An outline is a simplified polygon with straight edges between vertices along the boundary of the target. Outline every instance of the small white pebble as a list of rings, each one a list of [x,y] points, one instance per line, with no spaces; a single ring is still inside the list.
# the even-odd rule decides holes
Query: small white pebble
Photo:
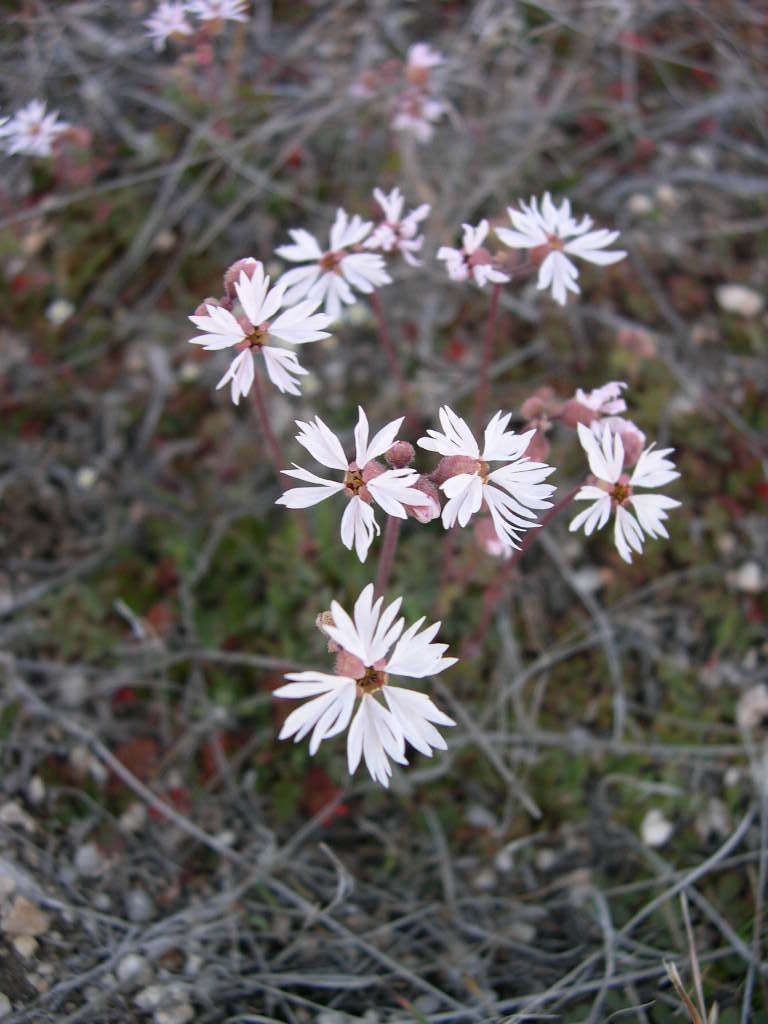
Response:
[[[0,824],[9,827],[19,826],[28,832],[34,832],[36,828],[35,822],[27,812],[26,813],[17,801],[9,801],[0,807]]]
[[[679,191],[669,184],[663,184],[657,187],[655,194],[657,201],[663,205],[672,208],[678,205],[680,201],[680,195]]]
[[[736,712],[737,723],[741,729],[748,732],[752,731],[768,722],[768,687],[762,683],[752,687],[741,696],[738,702]]]
[[[141,955],[131,953],[122,958],[118,964],[116,973],[119,983],[125,986],[132,985],[136,986],[145,985],[151,979],[151,969],[146,959]]]
[[[765,582],[761,568],[758,563],[751,561],[745,563],[728,575],[728,581],[732,587],[744,593],[753,594],[758,594],[762,592],[765,587]]]
[[[627,205],[628,212],[636,216],[645,216],[653,212],[654,206],[653,200],[647,195],[640,193],[635,193],[628,198]]]
[[[39,805],[44,801],[46,793],[45,786],[39,775],[35,775],[30,781],[27,790],[27,798],[32,805]]]
[[[0,992],[0,1018],[3,1018],[12,1012],[12,1005],[9,999],[4,993]]]
[[[474,888],[479,891],[490,891],[496,888],[497,882],[497,877],[495,871],[489,867],[480,870],[472,879],[471,883]]]
[[[138,832],[145,826],[147,819],[147,810],[144,804],[135,801],[129,805],[120,817],[118,822],[119,830],[125,834],[132,834]]]
[[[87,680],[85,674],[77,670],[73,670],[65,674],[59,682],[58,688],[62,701],[66,707],[71,708],[79,707],[86,699],[87,695]]]
[[[76,870],[82,877],[89,878],[95,878],[102,874],[106,866],[106,861],[99,847],[94,843],[87,843],[80,847],[76,852],[74,862]]]
[[[98,478],[98,473],[93,467],[85,466],[78,469],[75,478],[78,486],[84,490],[90,490],[94,485]]]
[[[154,1014],[154,1024],[186,1024],[194,1018],[194,1011],[192,1006],[187,1002],[182,1002],[169,1007],[156,1010]]]
[[[24,959],[29,959],[34,956],[38,948],[38,942],[33,936],[27,935],[21,935],[14,939],[13,945],[17,953]]]
[[[152,919],[155,913],[155,908],[153,900],[144,890],[136,888],[129,891],[125,898],[126,911],[130,921],[137,923],[145,923]]]
[[[748,318],[756,317],[762,311],[764,304],[763,296],[758,292],[746,286],[738,284],[725,284],[718,287],[715,292],[718,305],[724,312],[736,314]]]
[[[179,370],[179,379],[184,383],[192,383],[199,379],[200,375],[200,367],[198,363],[191,361],[185,361],[181,366]]]
[[[646,845],[652,847],[661,847],[669,840],[674,830],[674,826],[659,809],[652,809],[647,812],[642,821],[640,828],[642,842]]]

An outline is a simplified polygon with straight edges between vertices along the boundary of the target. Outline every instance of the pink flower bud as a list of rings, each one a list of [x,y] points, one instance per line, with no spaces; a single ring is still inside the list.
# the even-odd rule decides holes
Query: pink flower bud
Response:
[[[412,445],[406,441],[397,441],[392,446],[385,454],[386,461],[392,468],[397,469],[408,467],[414,461],[415,455],[415,451]]]
[[[257,261],[253,258],[248,257],[238,260],[229,267],[225,273],[223,279],[223,285],[225,293],[232,299],[238,298],[235,288],[235,283],[239,280],[241,272],[245,272],[248,277],[252,277]]]
[[[598,413],[594,410],[586,406],[574,399],[570,399],[564,405],[561,417],[563,423],[574,430],[579,422],[588,426],[598,418]]]
[[[197,307],[194,314],[196,316],[207,316],[208,314],[206,306],[213,306],[215,307],[221,305],[219,299],[208,296]]]
[[[431,477],[435,484],[440,485],[450,478],[457,475],[465,473],[474,474],[478,468],[478,461],[468,456],[459,455],[443,457]]]
[[[544,432],[541,429],[537,429],[524,454],[532,461],[539,462],[545,462],[550,451],[550,443]],[[524,430],[530,429],[535,424],[528,424]]]
[[[425,524],[441,516],[441,508],[438,489],[435,483],[427,477],[420,476],[414,488],[427,496],[430,500],[430,504],[417,506],[404,506],[408,514],[418,522]]]

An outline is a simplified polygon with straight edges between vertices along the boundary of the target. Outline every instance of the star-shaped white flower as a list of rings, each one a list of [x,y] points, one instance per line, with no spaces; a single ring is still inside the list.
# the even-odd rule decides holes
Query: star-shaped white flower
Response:
[[[247,0],[189,0],[187,5],[189,12],[204,21],[221,19],[247,22]]]
[[[447,744],[434,725],[452,726],[457,723],[440,711],[426,694],[391,684],[389,674],[417,678],[434,676],[456,663],[457,659],[443,657],[448,645],[432,643],[441,625],[437,622],[420,631],[423,617],[403,633],[404,618],[396,619],[403,598],[397,598],[382,611],[383,597],[374,601],[374,587],[369,583],[356,601],[352,619],[335,600],[330,607],[333,624],[325,624],[324,631],[341,649],[337,664],[344,667],[344,674],[333,675],[312,671],[287,674],[288,684],[274,690],[275,696],[293,699],[312,698],[289,714],[278,736],[281,740],[292,736],[297,743],[311,731],[309,751],[313,756],[323,740],[343,732],[352,720],[347,739],[348,771],[354,775],[362,756],[373,779],[388,788],[391,769],[389,759],[406,765],[406,742],[429,758],[433,749],[447,749]],[[360,702],[353,720],[352,715],[358,697]]]
[[[324,253],[315,237],[303,229],[289,230],[294,244],[277,247],[276,254],[289,261],[306,264],[286,272],[278,282],[286,288],[286,302],[291,303],[305,296],[312,301],[325,303],[325,311],[333,322],[339,318],[343,304],[351,305],[355,300],[353,289],[366,294],[383,285],[391,283],[383,258],[379,254],[349,251],[361,244],[371,231],[373,222],[364,222],[356,213],[350,220],[346,211],[340,208],[330,232],[329,249]]]
[[[599,415],[610,416],[626,411],[627,407],[626,401],[621,397],[621,392],[627,388],[626,382],[612,381],[587,393],[580,388],[576,390],[574,397],[576,401]]]
[[[536,198],[532,196],[529,205],[520,200],[521,211],[509,206],[508,213],[515,230],[499,227],[494,231],[501,241],[514,249],[536,249],[545,247],[549,250],[539,268],[537,287],[541,290],[551,288],[553,298],[562,305],[566,304],[567,291],[580,293],[577,282],[579,270],[567,256],[572,255],[601,266],[612,264],[624,259],[627,253],[622,250],[605,251],[619,236],[620,232],[603,229],[591,231],[593,220],[587,215],[578,223],[571,215],[571,203],[565,198],[558,209],[554,204],[548,191],[544,196],[540,208]]]
[[[187,13],[186,4],[180,0],[167,0],[161,2],[150,17],[144,23],[148,34],[152,40],[155,50],[160,51],[164,48],[168,39],[175,34],[182,35],[190,35],[193,30],[186,17]]]
[[[520,532],[538,525],[535,511],[551,507],[550,497],[557,488],[543,482],[554,470],[553,466],[528,460],[524,453],[535,433],[535,429],[519,434],[505,430],[512,414],[495,413],[485,430],[482,454],[468,424],[446,405],[440,409],[439,416],[443,431],[428,430],[428,435],[417,442],[420,447],[456,460],[455,471],[439,485],[449,499],[442,510],[443,527],[450,528],[457,522],[464,528],[485,502],[500,541],[510,548],[519,548]],[[503,466],[492,471],[489,462],[504,461]]]
[[[373,194],[384,214],[384,218],[374,229],[364,243],[364,248],[392,252],[400,252],[410,266],[418,266],[422,263],[414,254],[421,250],[423,243],[423,235],[418,235],[418,224],[427,217],[430,211],[430,204],[423,204],[413,210],[406,216],[402,216],[404,198],[397,186],[388,195],[376,187]]]
[[[236,405],[241,397],[248,394],[254,379],[254,352],[261,352],[270,379],[281,392],[296,395],[301,394],[297,376],[308,373],[299,363],[294,353],[270,344],[271,339],[275,338],[291,344],[309,343],[329,336],[323,329],[330,323],[330,318],[322,313],[315,313],[319,302],[309,300],[287,309],[273,320],[274,315],[285,303],[284,287],[279,284],[269,290],[270,278],[264,275],[263,265],[257,260],[250,271],[251,276],[242,271],[234,287],[245,317],[239,318],[222,306],[206,305],[207,316],[193,315],[188,318],[203,333],[191,339],[191,343],[201,345],[207,350],[218,350],[237,345],[241,350],[219,382],[217,389],[231,381],[231,398]]]
[[[276,502],[290,508],[305,508],[321,502],[332,495],[343,491],[350,500],[341,519],[341,540],[350,551],[354,547],[361,562],[365,561],[370,546],[380,529],[376,521],[372,502],[388,514],[403,519],[407,518],[406,506],[430,505],[430,498],[415,486],[419,479],[418,473],[410,468],[386,469],[375,460],[384,454],[393,444],[404,417],[390,422],[369,440],[369,426],[365,412],[358,406],[359,417],[355,432],[355,459],[348,461],[340,440],[317,415],[313,423],[296,421],[301,431],[295,438],[322,465],[344,473],[341,481],[328,480],[294,465],[295,469],[283,471],[286,475],[313,486],[288,489]]]
[[[51,156],[53,145],[57,138],[70,127],[69,123],[58,120],[58,111],[46,113],[46,102],[35,99],[19,110],[11,118],[0,125],[0,138],[4,140],[3,145],[8,154],[20,154],[41,157]]]
[[[667,510],[680,506],[680,502],[661,494],[636,494],[635,487],[647,488],[664,486],[680,476],[671,460],[666,458],[674,449],[654,450],[653,444],[642,452],[630,477],[624,471],[625,455],[621,437],[607,425],[603,424],[601,440],[592,431],[579,422],[577,429],[581,443],[587,455],[591,472],[597,479],[596,483],[583,486],[575,496],[575,500],[592,501],[591,505],[578,514],[570,524],[569,531],[577,531],[582,525],[588,537],[595,530],[605,526],[613,509],[616,515],[614,537],[619,556],[628,563],[632,563],[632,550],[641,554],[646,533],[651,538],[669,537],[663,522],[667,517]]]
[[[419,42],[412,45],[409,49],[407,55],[407,67],[429,69],[443,64],[445,60],[444,55],[439,51],[433,49],[429,44],[423,42]]]
[[[471,276],[477,285],[481,287],[488,283],[504,283],[509,281],[509,277],[493,266],[492,257],[482,244],[487,236],[489,228],[488,221],[484,219],[476,226],[463,224],[463,242],[461,250],[444,246],[437,251],[437,259],[446,261],[446,268],[451,279],[458,281],[465,281]]]

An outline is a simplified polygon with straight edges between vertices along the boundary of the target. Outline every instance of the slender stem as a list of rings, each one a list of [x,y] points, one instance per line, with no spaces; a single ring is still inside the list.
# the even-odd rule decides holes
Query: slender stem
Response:
[[[279,442],[271,426],[260,375],[258,369],[254,367],[254,376],[253,387],[254,403],[260,427],[267,444],[280,484],[284,487],[281,471],[286,465]]]
[[[491,295],[488,317],[484,337],[480,379],[475,397],[475,419],[478,432],[482,430],[487,416],[489,392],[489,374],[490,366],[493,360],[493,346],[501,291],[502,285],[497,283],[493,287]]]
[[[384,594],[388,586],[399,538],[401,519],[390,515],[387,519],[383,543],[380,555],[376,579],[376,592],[380,595]]]
[[[524,553],[536,540],[540,530],[545,529],[550,522],[570,503],[581,488],[580,484],[568,493],[564,498],[551,508],[541,520],[538,527],[528,530],[520,546],[506,563],[502,570],[488,586],[484,594],[481,621],[476,631],[465,643],[463,653],[464,657],[475,657],[480,651],[487,635],[495,612],[505,595],[506,590],[516,572],[519,563]]]
[[[407,391],[407,383],[402,365],[394,343],[379,295],[377,291],[373,291],[371,295],[371,304],[376,317],[381,344],[394,375],[403,394]]]

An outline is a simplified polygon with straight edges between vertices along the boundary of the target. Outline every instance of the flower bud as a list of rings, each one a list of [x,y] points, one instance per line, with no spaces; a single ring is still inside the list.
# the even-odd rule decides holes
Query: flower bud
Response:
[[[205,306],[211,306],[215,307],[220,305],[220,301],[216,298],[208,296],[202,301],[195,310],[194,316],[207,316],[208,312]]]
[[[385,454],[385,458],[387,462],[392,468],[397,469],[408,467],[414,461],[415,455],[415,451],[412,445],[406,441],[397,441],[392,446]]]
[[[563,423],[574,430],[579,422],[588,426],[598,418],[598,413],[594,410],[586,406],[574,399],[570,399],[564,405],[561,418]]]
[[[440,485],[450,478],[457,475],[465,473],[473,474],[477,472],[478,464],[478,460],[468,456],[459,455],[443,457],[431,477],[435,484]]]
[[[524,453],[526,457],[535,462],[545,462],[550,451],[550,443],[543,430],[537,428],[535,433]],[[525,429],[530,429],[535,424],[529,424]]]
[[[239,279],[242,271],[251,279],[258,261],[253,258],[249,257],[238,260],[229,267],[225,273],[223,279],[223,285],[225,293],[232,299],[237,298],[235,284]]]
[[[405,505],[406,513],[420,523],[425,524],[441,516],[441,508],[438,489],[435,483],[427,477],[421,476],[413,487],[431,499],[428,505],[411,506]]]

